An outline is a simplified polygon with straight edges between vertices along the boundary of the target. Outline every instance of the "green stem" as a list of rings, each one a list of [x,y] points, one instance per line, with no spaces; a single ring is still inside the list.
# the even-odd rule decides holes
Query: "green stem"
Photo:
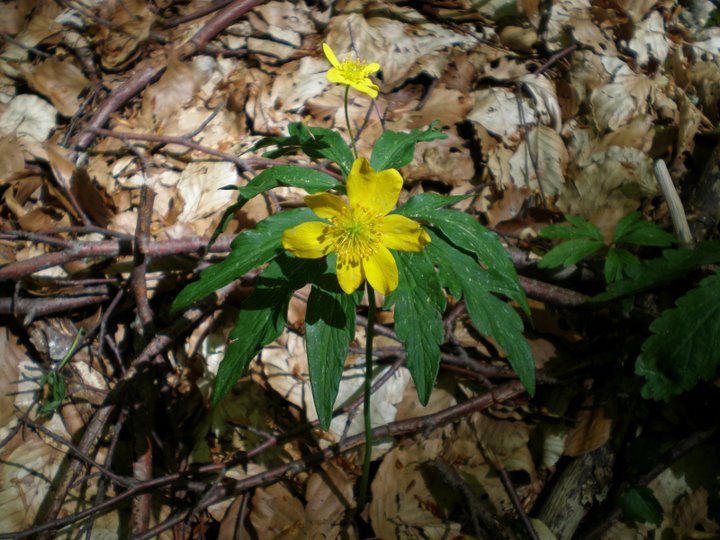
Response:
[[[356,147],[355,140],[351,126],[350,122],[348,106],[348,98],[349,94],[350,86],[346,86],[345,94],[344,99],[344,106],[345,118],[349,137],[354,155],[357,160],[358,155]]]
[[[367,282],[368,308],[368,312],[366,332],[366,369],[364,385],[364,409],[365,450],[360,488],[358,511],[362,512],[366,502],[371,460],[372,450],[371,399],[372,382],[373,376],[372,368],[373,344],[375,317],[376,308],[375,301],[375,292],[371,285]]]

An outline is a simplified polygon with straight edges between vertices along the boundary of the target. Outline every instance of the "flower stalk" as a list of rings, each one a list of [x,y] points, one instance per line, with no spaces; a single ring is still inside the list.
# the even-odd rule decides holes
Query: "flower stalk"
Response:
[[[365,446],[359,497],[358,510],[362,512],[367,498],[372,450],[371,392],[372,392],[373,369],[372,365],[375,316],[376,311],[375,292],[369,282],[366,287],[368,299],[368,311],[366,333],[366,352],[365,359],[366,367],[364,385],[364,401],[363,408],[365,439]]]

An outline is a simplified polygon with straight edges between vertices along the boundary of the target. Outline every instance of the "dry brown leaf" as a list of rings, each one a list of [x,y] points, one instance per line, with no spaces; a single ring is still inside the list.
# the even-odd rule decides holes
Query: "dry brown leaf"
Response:
[[[565,175],[569,157],[563,141],[556,131],[546,126],[540,126],[530,130],[527,140],[521,143],[509,161],[510,173],[513,183],[519,187],[525,187],[535,190],[540,188],[546,196],[553,196],[558,194],[563,188],[565,184]]]
[[[40,507],[49,492],[51,484],[64,457],[66,449],[49,443],[34,432],[26,432],[17,435],[0,453],[0,506],[3,510],[0,514],[0,531],[18,531],[31,526]],[[69,435],[65,430],[59,416],[55,415],[44,427],[69,440]]]
[[[100,60],[104,68],[114,70],[122,70],[137,58],[143,50],[142,45],[148,37],[155,18],[147,3],[142,0],[125,0],[121,2],[116,0],[101,4],[103,18],[112,21],[114,27],[101,26],[98,33],[101,40]]]
[[[548,19],[544,36],[548,46],[552,50],[558,50],[566,45],[564,38],[568,34],[575,38],[578,42],[593,49],[598,53],[615,56],[617,52],[615,45],[595,23],[592,18],[590,0],[560,0],[552,5]]]
[[[499,34],[499,37],[502,43],[511,50],[523,53],[529,53],[533,51],[533,46],[536,42],[538,37],[537,31],[533,28],[529,28],[525,27],[508,25],[502,28]]]
[[[305,510],[300,500],[296,497],[282,484],[276,483],[266,487],[261,487],[256,489],[252,499],[252,511],[249,516],[255,530],[260,532],[263,539],[303,540],[308,539],[305,518]]]
[[[184,208],[178,219],[181,223],[193,223],[204,218],[215,216],[235,199],[235,195],[232,190],[222,190],[223,187],[237,185],[238,179],[237,170],[234,164],[227,162],[193,162],[183,170],[177,183],[177,189],[184,201]],[[208,230],[198,230],[198,234],[206,234]]]
[[[601,447],[609,440],[613,424],[611,414],[606,405],[595,405],[593,398],[587,398],[575,417],[575,425],[568,433],[565,442],[565,449],[564,454],[573,457],[579,456]]]
[[[76,64],[68,59],[62,60],[52,57],[45,60],[26,73],[26,77],[30,86],[50,100],[60,114],[69,117],[75,115],[79,109],[81,102],[81,93],[90,86],[90,82]]]
[[[343,469],[331,461],[324,465],[321,469],[310,476],[307,482],[305,497],[307,504],[305,509],[308,534],[308,538],[321,539],[346,538],[350,540],[355,537],[354,530],[347,518],[354,510],[355,504],[353,491],[354,481]]]
[[[562,211],[591,219],[596,211],[614,209],[619,215],[618,219],[637,208],[641,198],[652,195],[658,191],[652,168],[652,161],[648,156],[636,149],[612,146],[606,151],[593,154],[585,161],[578,164],[580,171],[576,178],[573,186],[566,186],[560,195],[557,204]]]
[[[14,175],[25,169],[25,161],[23,157],[23,153],[19,151],[20,143],[17,137],[13,135],[0,136],[0,185],[5,183]]]
[[[14,400],[14,395],[17,389],[19,373],[19,366],[21,358],[26,357],[26,351],[21,346],[16,336],[10,333],[10,329],[2,328],[0,331],[0,348],[3,352],[3,360],[0,364],[0,428],[5,428],[10,421],[17,415],[13,408]]]
[[[416,443],[404,444],[390,451],[383,460],[372,483],[371,489],[373,494],[369,512],[371,523],[376,534],[381,538],[437,538],[450,536],[455,539],[460,532],[460,524],[451,522],[448,518],[440,513],[437,504],[431,494],[422,471],[423,464],[441,454],[442,442],[439,438],[429,438]]]
[[[486,130],[505,140],[510,138],[523,126],[530,126],[536,124],[536,114],[527,98],[518,98],[515,93],[502,88],[489,88],[474,92],[475,102],[472,111],[468,114],[467,118],[482,125]]]
[[[144,92],[141,113],[141,128],[152,131],[162,127],[166,120],[170,118],[188,104],[202,84],[207,80],[209,68],[201,57],[189,62],[184,62],[174,55],[168,61],[168,66],[161,78]]]
[[[55,127],[57,111],[53,106],[37,96],[29,94],[23,94],[14,97],[7,108],[0,115],[0,134],[15,136],[21,143],[35,143],[45,141]]]
[[[633,73],[627,66],[622,66],[615,71],[613,82],[593,90],[590,100],[594,120],[598,130],[602,132],[614,130],[626,124],[635,117],[646,113],[648,109],[648,103],[653,87],[652,81],[646,75]]]
[[[497,420],[483,413],[475,413],[469,418],[475,433],[475,438],[485,447],[491,450],[495,457],[499,459],[507,470],[514,471],[525,471],[533,482],[536,478],[536,469],[528,446],[529,436],[529,428],[525,422],[517,421]]]
[[[665,60],[670,50],[670,40],[666,37],[664,23],[663,19],[659,12],[653,11],[649,17],[637,24],[632,38],[628,44],[628,48],[636,53],[637,60],[640,65],[647,65],[651,58],[662,64]]]

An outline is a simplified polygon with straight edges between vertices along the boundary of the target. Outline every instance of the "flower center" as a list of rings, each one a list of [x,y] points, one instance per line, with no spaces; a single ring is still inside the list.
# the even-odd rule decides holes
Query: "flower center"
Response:
[[[367,64],[360,60],[356,59],[348,59],[340,64],[340,70],[347,79],[358,83],[362,82],[367,77],[366,70]]]
[[[360,205],[350,209],[339,216],[333,219],[333,232],[334,240],[333,244],[338,255],[352,260],[356,260],[370,256],[381,242],[381,235],[379,228],[381,218]]]

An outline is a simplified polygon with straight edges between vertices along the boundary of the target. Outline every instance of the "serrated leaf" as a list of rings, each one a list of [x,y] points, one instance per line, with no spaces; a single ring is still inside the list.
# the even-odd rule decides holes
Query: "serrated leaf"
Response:
[[[375,143],[370,161],[371,167],[377,171],[393,168],[398,169],[412,162],[414,155],[415,147],[417,142],[428,141],[447,138],[447,135],[437,128],[437,121],[433,121],[424,132],[413,128],[409,133],[386,130]]]
[[[494,282],[498,284],[503,283],[503,294],[516,301],[521,307],[525,313],[529,314],[529,309],[524,291],[519,283],[516,271],[511,259],[495,233],[482,226],[469,214],[455,210],[428,210],[423,208],[404,213],[409,217],[426,221],[438,229],[446,239],[459,249],[469,252],[478,259],[491,275]]]
[[[244,373],[251,360],[257,355],[261,348],[275,340],[281,333],[286,323],[288,305],[292,293],[320,274],[325,268],[325,260],[298,259],[283,254],[271,262],[258,278],[255,290],[243,303],[235,325],[229,336],[230,340],[218,370],[212,393],[212,405],[216,406]]]
[[[274,158],[284,155],[301,151],[314,160],[324,158],[335,162],[341,170],[344,176],[349,175],[354,159],[352,152],[347,144],[339,133],[331,129],[316,127],[308,127],[299,122],[289,124],[289,136],[269,137],[262,140],[254,146],[252,150],[275,145],[277,149],[264,153],[265,157]]]
[[[634,212],[623,218],[617,225],[614,232],[614,243],[627,243],[639,245],[663,247],[667,247],[676,242],[674,236],[668,233],[655,224],[649,221],[641,220],[641,216],[640,212]]]
[[[624,518],[641,523],[650,523],[659,526],[662,521],[663,513],[662,508],[651,489],[645,487],[640,488],[629,488],[623,493],[618,502],[620,507],[623,510]]]
[[[645,261],[635,267],[628,269],[628,278],[608,284],[608,290],[604,293],[593,297],[591,301],[605,301],[640,292],[662,285],[675,279],[685,278],[688,272],[705,265],[720,263],[720,241],[705,241],[696,245],[694,249],[664,249],[662,257]]]
[[[550,239],[592,239],[602,242],[603,238],[602,234],[598,227],[578,216],[566,215],[565,218],[569,224],[560,224],[550,225],[543,228],[538,232],[539,236]]]
[[[480,266],[475,259],[457,249],[438,236],[435,232],[429,231],[432,240],[425,249],[437,266],[441,276],[453,276],[447,279],[460,283],[470,319],[479,332],[494,339],[497,344],[505,351],[510,365],[531,396],[535,391],[535,365],[529,345],[523,335],[523,323],[521,318],[513,308],[492,294],[485,286],[484,280],[480,277],[485,270]]]
[[[356,300],[355,295],[346,295],[339,287],[335,273],[331,272],[320,277],[313,286],[308,300],[305,324],[305,335],[310,379],[313,397],[321,428],[325,430],[329,429],[334,404],[336,400],[350,341],[355,337],[355,326]]]
[[[289,165],[280,165],[266,169],[253,178],[247,185],[238,189],[241,196],[247,200],[267,190],[281,186],[298,187],[312,194],[336,188],[342,185],[336,179],[327,174],[317,170]]]
[[[445,305],[445,297],[439,283],[435,269],[426,252],[415,253],[395,252],[395,256],[399,273],[399,285],[387,301],[395,303],[395,332],[403,343],[407,356],[407,366],[415,383],[420,403],[425,406],[429,399],[438,373],[440,360],[440,346],[444,340],[442,318]]]
[[[416,217],[427,214],[427,213],[456,203],[466,199],[472,195],[467,195],[445,196],[433,193],[421,193],[413,196],[404,204],[396,209],[393,213],[399,214],[408,217]]]
[[[538,268],[553,268],[561,266],[566,267],[573,265],[592,254],[604,248],[604,243],[601,241],[586,239],[576,239],[566,241],[556,246],[549,251],[538,264]]]
[[[644,342],[635,367],[636,374],[645,377],[646,381],[642,389],[642,394],[646,399],[667,400],[674,396],[692,388],[701,380],[709,380],[714,377],[720,362],[720,273],[704,279],[698,287],[690,291],[676,302],[676,307],[665,311],[650,327],[653,335]]]
[[[606,283],[611,283],[620,279],[641,264],[639,259],[634,255],[626,250],[617,248],[611,248],[608,252],[604,268],[604,274]]]
[[[259,223],[255,229],[246,230],[238,235],[231,243],[232,251],[224,260],[205,269],[201,274],[199,280],[189,284],[180,292],[173,302],[170,309],[171,313],[175,313],[195,303],[242,276],[252,269],[265,263],[282,251],[281,239],[283,231],[300,223],[313,219],[314,214],[307,208],[288,210],[267,218]]]

